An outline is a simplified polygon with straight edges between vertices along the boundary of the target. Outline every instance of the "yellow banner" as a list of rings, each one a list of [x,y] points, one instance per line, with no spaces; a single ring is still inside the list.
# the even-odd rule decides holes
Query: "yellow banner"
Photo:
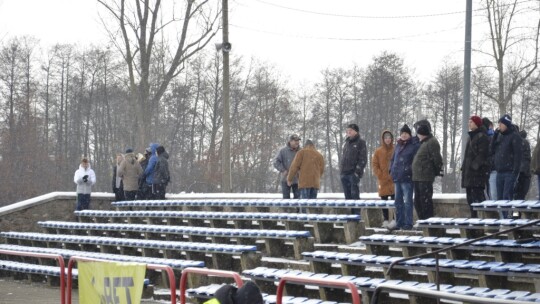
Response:
[[[146,265],[137,263],[99,262],[78,262],[79,304],[140,304],[142,293],[146,269]]]

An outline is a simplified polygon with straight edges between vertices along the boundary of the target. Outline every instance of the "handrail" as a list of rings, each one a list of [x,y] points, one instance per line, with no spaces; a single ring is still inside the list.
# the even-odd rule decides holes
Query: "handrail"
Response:
[[[67,286],[68,290],[67,299],[67,303],[70,304],[72,303],[72,275],[71,277],[72,269],[74,264],[79,261],[92,262],[100,262],[111,263],[115,261],[82,257],[78,256],[73,256],[69,259],[68,266],[68,277]],[[169,281],[170,288],[171,304],[176,304],[176,292],[175,281],[176,281],[173,269],[169,266],[153,264],[146,264],[146,269],[159,270],[163,270],[167,272]]]
[[[25,252],[9,250],[4,250],[0,249],[0,254],[2,254],[22,256],[53,259],[57,260],[60,268],[60,290],[61,304],[65,304],[66,299],[65,292],[66,285],[65,282],[65,274],[66,276],[65,267],[65,262],[63,257],[59,254],[34,253],[30,252]]]
[[[350,289],[353,300],[353,304],[361,304],[361,300],[357,288],[353,283],[349,281],[329,280],[306,277],[284,276],[280,279],[279,283],[276,296],[277,304],[282,304],[282,298],[284,290],[284,287],[287,282],[304,283],[313,284],[322,286],[341,287]]]
[[[218,270],[202,268],[197,268],[189,267],[182,270],[182,274],[180,280],[179,286],[180,294],[180,304],[186,304],[186,288],[187,278],[188,274],[192,273],[199,274],[211,275],[223,277],[229,277],[234,279],[236,283],[238,288],[243,287],[243,282],[239,274],[235,272],[230,271]]]
[[[370,304],[377,304],[379,295],[383,290],[387,290],[391,291],[423,296],[434,298],[437,298],[437,300],[444,299],[457,301],[465,303],[495,304],[526,304],[531,302],[502,299],[488,298],[475,297],[477,296],[462,295],[440,291],[421,289],[410,287],[396,285],[383,283],[379,284],[373,294],[372,299]]]
[[[437,291],[441,290],[440,289],[439,262],[438,253],[445,252],[457,248],[471,244],[475,242],[490,238],[502,234],[519,230],[523,228],[540,224],[540,219],[522,225],[499,231],[490,235],[480,237],[458,244],[443,248],[433,251],[417,255],[410,257],[403,258],[392,262],[389,266],[385,274],[389,275],[391,271],[396,264],[421,257],[433,255],[435,259],[436,263],[436,281]],[[371,301],[375,304],[376,302]]]

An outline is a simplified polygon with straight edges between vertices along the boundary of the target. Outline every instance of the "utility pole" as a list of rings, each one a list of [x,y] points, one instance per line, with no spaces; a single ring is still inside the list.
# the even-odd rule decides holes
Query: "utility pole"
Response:
[[[221,189],[223,193],[231,193],[231,161],[230,144],[231,140],[230,135],[230,99],[229,86],[230,88],[229,79],[229,55],[230,47],[225,47],[226,45],[230,45],[228,39],[228,0],[222,0],[222,22],[223,20],[222,29],[223,39],[222,43],[223,67],[223,90],[222,94],[223,106],[223,125],[222,148],[222,182]]]
[[[464,68],[464,79],[462,123],[462,144],[461,155],[463,159],[465,152],[466,145],[468,138],[468,123],[470,115],[470,93],[471,71],[471,46],[472,34],[471,36],[472,28],[472,0],[466,0],[466,15],[465,38]]]

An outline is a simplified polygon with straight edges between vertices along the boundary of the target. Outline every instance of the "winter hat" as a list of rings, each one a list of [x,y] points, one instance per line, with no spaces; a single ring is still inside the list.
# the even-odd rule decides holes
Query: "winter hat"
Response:
[[[293,134],[289,136],[289,141],[295,140],[296,141],[300,141],[301,139],[297,134]]]
[[[239,288],[233,296],[234,302],[236,304],[263,304],[263,298],[260,290],[255,283],[251,281],[247,281],[241,288]]]
[[[310,145],[314,145],[313,141],[309,139],[308,139],[304,142],[304,146],[306,147]]]
[[[352,123],[350,124],[346,127],[354,130],[358,133],[359,132],[359,128],[357,124]]]
[[[426,125],[420,125],[420,127],[419,125],[416,133],[419,135],[423,135],[426,136],[430,134],[429,127]]]
[[[132,153],[133,151],[133,149],[131,148],[127,148],[125,151],[125,153]]]
[[[486,129],[489,129],[490,125],[492,125],[492,122],[486,117],[482,118],[482,120],[483,124]]]
[[[403,132],[407,133],[411,136],[412,136],[412,132],[408,125],[406,124],[404,124],[402,128],[400,130],[400,134],[405,133]]]
[[[236,303],[233,297],[235,296],[237,292],[237,288],[235,286],[229,285],[224,285],[218,289],[214,294],[214,298],[218,300],[220,304],[234,304]]]
[[[512,126],[512,119],[510,115],[508,114],[504,114],[499,120],[498,122],[504,124],[506,127],[510,129]]]
[[[474,122],[477,127],[481,127],[483,124],[483,123],[482,119],[478,116],[471,116],[470,119],[471,120]]]

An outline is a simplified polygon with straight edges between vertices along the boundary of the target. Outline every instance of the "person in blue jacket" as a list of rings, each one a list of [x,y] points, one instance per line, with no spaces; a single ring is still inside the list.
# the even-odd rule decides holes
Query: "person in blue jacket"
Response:
[[[144,171],[143,176],[145,180],[146,187],[152,189],[155,168],[158,160],[158,156],[156,152],[156,148],[160,145],[156,143],[150,143],[149,147],[151,151],[150,158],[149,157],[148,163]],[[147,194],[147,199],[155,199],[154,194],[153,196],[153,191],[149,191]]]
[[[413,192],[412,169],[412,165],[414,157],[418,149],[419,145],[418,141],[413,138],[411,130],[406,123],[400,130],[400,136],[397,142],[391,162],[390,169],[390,173],[395,186],[395,195],[396,221],[389,224],[386,229],[393,230],[397,229],[410,230],[413,226]]]

